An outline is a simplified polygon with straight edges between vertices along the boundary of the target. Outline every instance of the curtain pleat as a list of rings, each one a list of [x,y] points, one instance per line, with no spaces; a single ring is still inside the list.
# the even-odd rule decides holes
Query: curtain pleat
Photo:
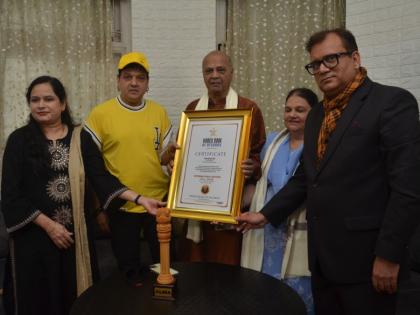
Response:
[[[30,82],[38,76],[47,74],[59,78],[66,88],[68,99],[73,118],[80,123],[93,106],[116,94],[115,81],[116,76],[112,56],[111,34],[112,20],[111,0],[74,0],[70,1],[48,0],[0,0],[0,112],[1,116],[0,129],[0,148],[3,153],[5,141],[10,132],[26,123],[29,111],[25,98],[26,89]]]
[[[304,65],[310,61],[305,48],[305,44],[310,35],[323,29],[344,26],[345,20],[345,0],[326,0],[322,1],[306,0],[228,0],[228,24],[226,49],[232,60],[234,68],[234,76],[233,85],[239,94],[254,100],[259,104],[264,115],[267,131],[279,130],[283,129],[283,107],[288,91],[296,87],[309,87],[319,94],[314,79],[304,70]]]

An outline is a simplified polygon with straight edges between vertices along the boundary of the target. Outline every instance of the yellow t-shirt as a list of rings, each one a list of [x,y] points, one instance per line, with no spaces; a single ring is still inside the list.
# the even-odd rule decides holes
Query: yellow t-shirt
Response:
[[[169,183],[169,178],[163,171],[160,161],[160,156],[168,144],[172,136],[172,127],[168,115],[163,107],[151,100],[146,100],[138,107],[133,107],[124,103],[119,96],[94,107],[85,122],[85,128],[91,135],[102,152],[105,164],[109,172],[119,179],[122,184],[142,195],[160,200],[167,194]],[[144,207],[136,205],[132,202],[126,202],[121,210],[139,213],[145,212]]]

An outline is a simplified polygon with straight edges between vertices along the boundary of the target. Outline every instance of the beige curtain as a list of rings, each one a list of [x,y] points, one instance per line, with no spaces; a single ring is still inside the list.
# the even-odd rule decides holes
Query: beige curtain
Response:
[[[112,15],[111,0],[0,0],[0,112],[1,116],[0,129],[0,141],[1,153],[3,152],[5,141],[9,133],[26,122],[29,113],[25,98],[26,88],[33,79],[41,75],[47,74],[59,78],[66,88],[73,117],[79,122],[89,111],[92,106],[115,94],[115,80],[116,74],[113,67],[111,37]]]
[[[257,101],[263,112],[267,131],[280,130],[283,126],[283,107],[285,99],[289,90],[296,87],[308,87],[318,92],[314,79],[304,70],[304,65],[308,63],[308,56],[304,47],[306,41],[312,33],[323,29],[344,26],[345,10],[345,0],[287,0],[228,0],[228,12],[227,53],[231,56],[235,71],[233,85],[240,94]]]

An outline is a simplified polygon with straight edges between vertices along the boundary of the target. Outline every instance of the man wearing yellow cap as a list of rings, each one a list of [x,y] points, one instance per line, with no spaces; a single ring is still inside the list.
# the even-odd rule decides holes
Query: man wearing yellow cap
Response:
[[[86,120],[84,129],[90,134],[90,142],[95,144],[101,153],[107,170],[119,180],[123,185],[140,194],[158,200],[163,200],[167,194],[169,181],[165,166],[161,166],[161,159],[172,137],[172,126],[165,109],[154,101],[143,98],[148,89],[150,66],[144,54],[137,52],[132,52],[122,56],[119,62],[118,69],[117,84],[120,95],[94,107]],[[143,234],[149,244],[153,261],[159,261],[159,247],[156,235],[155,224],[153,213],[149,213],[141,204],[138,197],[122,205],[117,197],[119,190],[106,198],[101,197],[102,188],[107,186],[108,182],[97,180],[101,177],[96,173],[92,176],[93,186],[108,213],[112,247],[120,269],[126,274],[129,281],[134,285],[140,282],[144,268],[140,266],[140,232],[143,227]],[[95,173],[95,165],[86,165],[88,173]]]

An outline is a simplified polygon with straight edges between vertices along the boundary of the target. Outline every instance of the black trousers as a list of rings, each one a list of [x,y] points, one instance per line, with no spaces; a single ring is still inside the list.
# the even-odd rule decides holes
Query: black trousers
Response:
[[[141,268],[141,259],[140,244],[141,230],[143,230],[143,235],[149,245],[150,255],[153,263],[159,262],[159,243],[157,237],[155,217],[147,213],[130,213],[118,210],[114,210],[109,212],[109,221],[111,232],[111,245],[118,264],[119,269],[123,272],[136,271]]]
[[[334,283],[325,278],[318,265],[312,272],[312,289],[314,301],[315,311],[317,315],[394,315],[396,311],[397,294],[391,294],[379,293],[375,291],[371,282],[367,282],[351,284]]]
[[[16,296],[8,296],[14,292],[6,292],[7,308],[8,312],[12,310],[14,305],[16,313],[20,315],[44,315],[69,314],[71,307],[77,296],[75,249],[74,245],[65,250],[58,249],[44,231],[36,225],[29,225],[20,231],[15,232],[10,243],[10,255],[11,279],[16,291]],[[12,298],[16,298],[12,307]],[[6,291],[13,288],[6,287]]]

